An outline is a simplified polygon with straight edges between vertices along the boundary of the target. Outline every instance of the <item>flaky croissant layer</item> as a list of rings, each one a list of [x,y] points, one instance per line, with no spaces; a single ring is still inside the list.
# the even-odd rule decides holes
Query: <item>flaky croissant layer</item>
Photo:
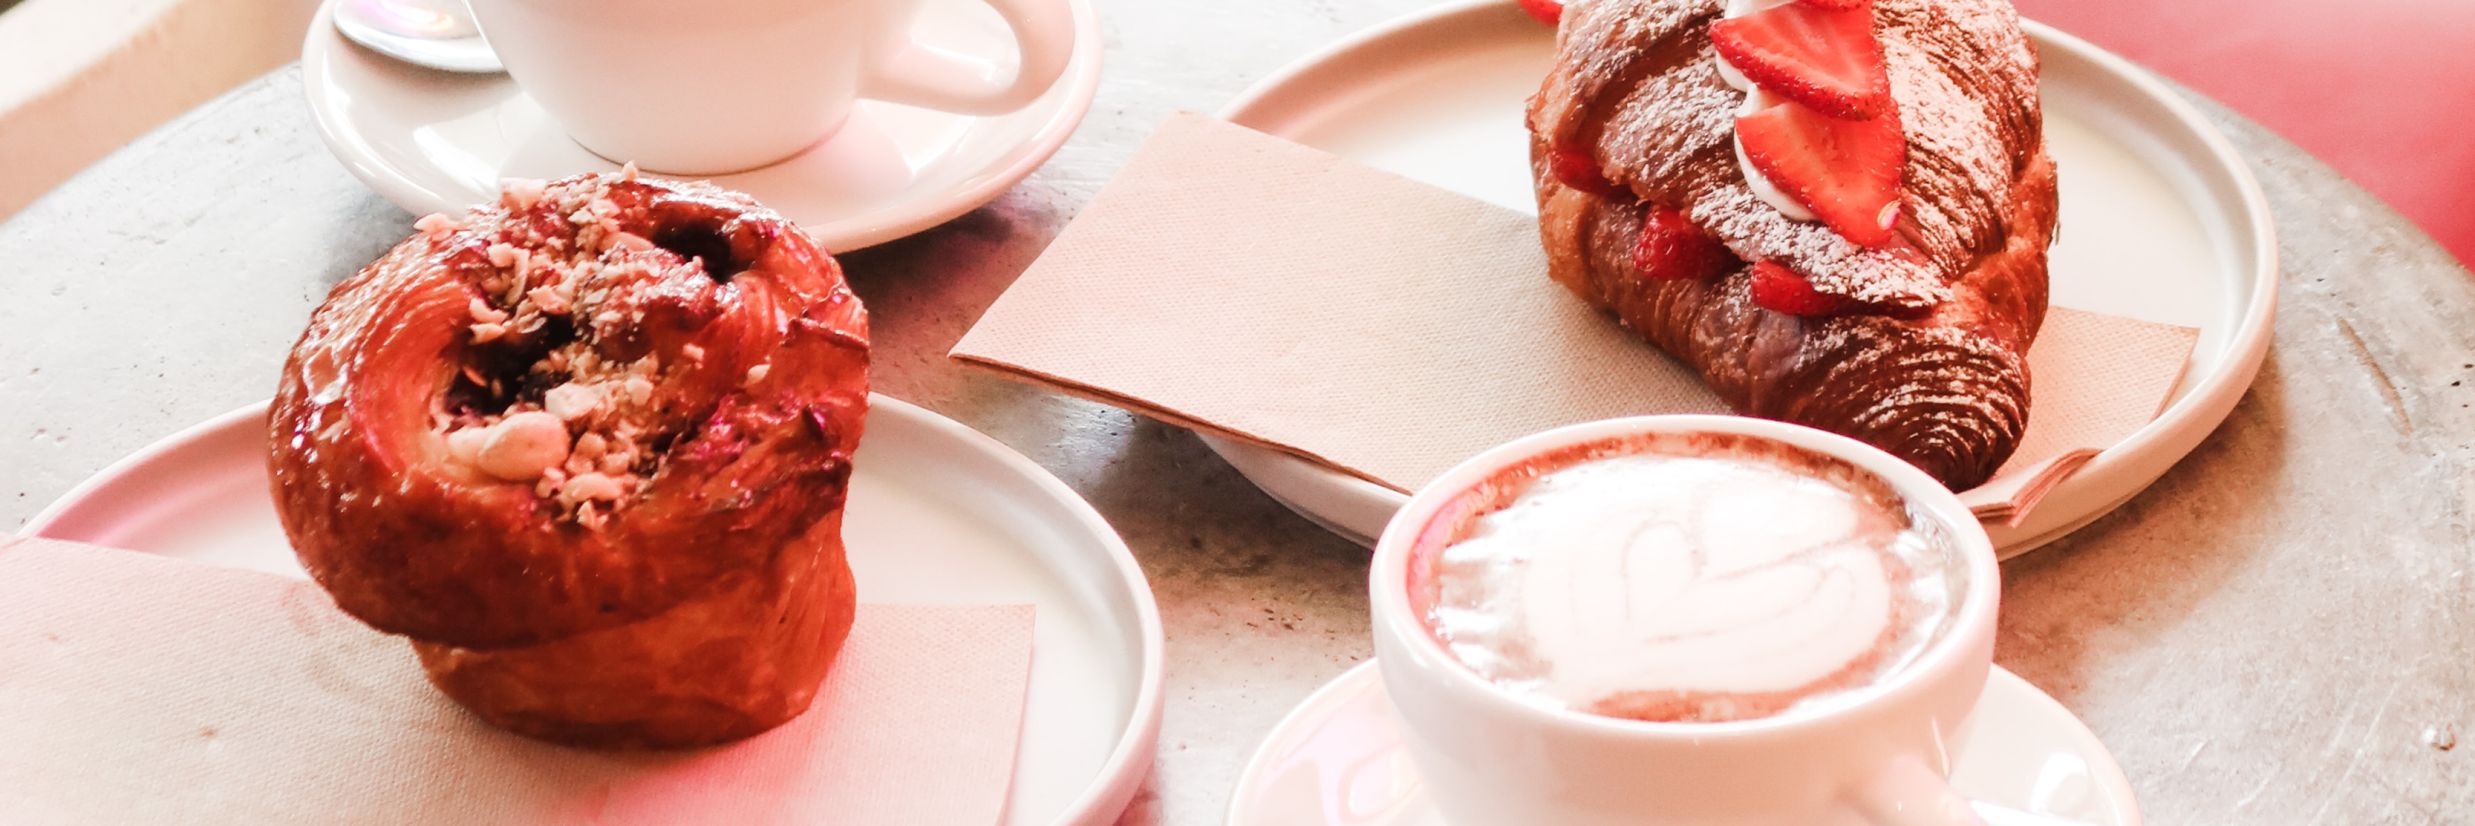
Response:
[[[1981,484],[2012,455],[2027,425],[2030,383],[2025,356],[2047,308],[2046,255],[2057,219],[2055,169],[2042,137],[2034,51],[2004,0],[1873,0],[1872,15],[1887,58],[1892,96],[1908,138],[1895,240],[1879,248],[1853,244],[1821,224],[1792,220],[1754,194],[1738,161],[1733,124],[1746,95],[1722,79],[1708,30],[1724,9],[1721,0],[1602,0],[1568,9],[1559,36],[1559,59],[1528,110],[1542,238],[1553,278],[1696,370],[1718,394],[1747,414],[1791,421],[1859,438],[1916,464],[1956,490]],[[1655,208],[1686,216],[1743,262],[1714,278],[1644,279],[1634,254],[1646,213]],[[1772,261],[1807,277],[1813,288],[1848,309],[1806,318],[1762,308],[1752,298],[1752,264]],[[1569,186],[1551,167],[1556,153],[1589,159],[1613,192],[1593,192]]]

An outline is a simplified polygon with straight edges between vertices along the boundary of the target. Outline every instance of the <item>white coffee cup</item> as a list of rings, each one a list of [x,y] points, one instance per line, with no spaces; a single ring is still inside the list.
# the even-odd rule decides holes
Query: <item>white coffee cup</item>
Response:
[[[1956,496],[1912,465],[1855,440],[1791,424],[1727,416],[1657,416],[1592,422],[1540,433],[1491,449],[1449,470],[1413,496],[1389,524],[1374,549],[1370,587],[1375,650],[1387,691],[1404,725],[1404,741],[1438,810],[1457,826],[1628,826],[1720,823],[1789,826],[1947,826],[1982,822],[1947,785],[1949,740],[1977,702],[1990,670],[2000,573],[1987,534]],[[1727,433],[1767,439],[1843,460],[1878,476],[1948,531],[1966,587],[1947,629],[1907,666],[1818,708],[1745,721],[1655,723],[1601,716],[1522,699],[1478,676],[1448,653],[1415,610],[1408,592],[1413,551],[1442,507],[1500,471],[1565,447],[1660,433]]]
[[[468,0],[479,28],[516,82],[581,145],[606,158],[676,175],[708,175],[757,168],[795,155],[837,130],[861,97],[967,114],[995,114],[1019,109],[1041,96],[1062,75],[1074,48],[1073,10],[1067,0],[985,0],[1009,25],[1020,57],[1010,78],[1003,76],[1001,59],[963,55],[914,38],[912,23],[918,0]]]

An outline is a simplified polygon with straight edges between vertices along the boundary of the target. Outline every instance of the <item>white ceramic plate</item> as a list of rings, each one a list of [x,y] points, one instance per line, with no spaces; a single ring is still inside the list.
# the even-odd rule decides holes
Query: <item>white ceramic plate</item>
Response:
[[[2273,229],[2264,197],[2231,145],[2192,108],[2144,70],[2073,37],[2031,22],[2026,30],[2042,51],[2047,138],[2061,171],[2061,233],[2050,259],[2052,301],[2060,305],[2195,327],[2201,336],[2166,413],[2062,482],[2020,526],[1986,526],[2005,557],[2031,549],[2086,524],[2130,499],[2193,448],[2220,423],[2249,386],[2268,345],[2277,276]],[[1255,86],[1220,112],[1228,120],[1510,208],[1535,211],[1522,109],[1553,61],[1553,33],[1504,0],[1464,0],[1376,27],[1309,57]],[[1275,451],[1207,436],[1205,442],[1274,498],[1341,535],[1369,545],[1406,496]]]
[[[1373,661],[1351,669],[1306,699],[1272,730],[1242,772],[1228,813],[1228,826],[1444,826],[1400,742],[1399,726]],[[2060,704],[2005,669],[1994,668],[1973,714],[1954,739],[1952,784],[1962,795],[2015,810],[2066,818],[2095,826],[2139,826],[2133,790],[2101,742]]]
[[[1033,665],[1006,824],[1106,824],[1116,820],[1151,768],[1162,708],[1162,629],[1146,578],[1121,539],[1086,502],[1035,463],[981,433],[910,404],[875,395],[851,488],[844,533],[864,600],[888,603],[1029,603],[1037,605]],[[265,406],[261,404],[214,419],[157,443],[79,485],[32,520],[27,533],[303,577],[276,519],[265,470]]]
[[[1071,0],[1075,17],[1074,54],[1060,79],[1045,95],[1019,111],[991,117],[967,116],[864,100],[837,134],[797,157],[755,170],[712,178],[719,185],[749,193],[802,225],[834,253],[862,248],[927,229],[989,202],[1039,166],[1063,143],[1088,109],[1098,83],[1103,43],[1097,18],[1088,0]],[[309,29],[301,63],[309,107],[327,146],[355,176],[410,213],[451,212],[495,198],[502,177],[552,178],[618,168],[577,144],[506,75],[455,75],[412,67],[352,45],[330,24],[333,0],[328,0]],[[979,0],[926,0],[918,26],[941,46],[969,53],[1006,54],[1012,40],[1002,20]]]

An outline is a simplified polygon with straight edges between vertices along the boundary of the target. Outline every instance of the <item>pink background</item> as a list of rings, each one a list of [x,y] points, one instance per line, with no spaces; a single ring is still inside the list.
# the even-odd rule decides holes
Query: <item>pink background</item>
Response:
[[[2464,263],[2475,258],[2475,142],[2465,134],[2475,130],[2475,1],[2457,0],[2015,0],[2023,14],[2095,42],[2202,92],[2280,133],[2391,204],[2435,237]]]

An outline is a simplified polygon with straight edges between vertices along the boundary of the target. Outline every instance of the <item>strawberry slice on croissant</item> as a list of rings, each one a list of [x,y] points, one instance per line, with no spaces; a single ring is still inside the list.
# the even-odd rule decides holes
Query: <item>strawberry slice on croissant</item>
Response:
[[[2043,141],[2035,53],[2006,0],[1598,0],[1563,10],[1556,63],[1527,110],[1542,237],[1552,278],[1699,372],[1718,394],[1747,414],[1804,424],[1865,440],[1924,469],[1955,490],[1979,485],[2010,457],[2027,426],[2030,381],[2025,356],[2046,311],[2046,254],[2056,222],[2055,170]],[[1675,248],[1674,238],[1703,236],[1726,249],[1724,265],[1644,267],[1642,250]]]

